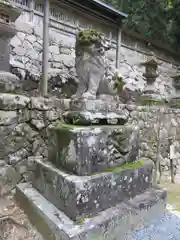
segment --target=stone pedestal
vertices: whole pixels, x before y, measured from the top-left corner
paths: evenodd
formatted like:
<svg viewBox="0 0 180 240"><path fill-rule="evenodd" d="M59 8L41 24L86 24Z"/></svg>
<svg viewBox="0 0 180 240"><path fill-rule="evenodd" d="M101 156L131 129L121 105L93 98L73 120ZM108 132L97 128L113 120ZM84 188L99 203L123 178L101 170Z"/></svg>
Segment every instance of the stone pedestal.
<svg viewBox="0 0 180 240"><path fill-rule="evenodd" d="M138 150L139 150L137 133L132 127L128 126L111 126L107 125L101 126L79 126L63 124L60 124L55 127L51 128L49 134L50 134L48 148L49 146L49 160L58 168L63 168L72 173L79 175L85 175L103 171L107 169L116 167L124 164L129 163L136 161L138 154Z"/></svg>
<svg viewBox="0 0 180 240"><path fill-rule="evenodd" d="M0 92L13 92L17 83L18 79L17 77L9 72L10 70L10 41L12 37L16 34L16 30L14 22L20 15L20 10L12 5L9 1L0 1Z"/></svg>
<svg viewBox="0 0 180 240"><path fill-rule="evenodd" d="M79 240L93 240L98 239L105 240L125 240L127 233L132 231L140 224L145 224L151 219L163 213L165 207L166 191L164 190L152 188L152 182L153 162L148 159L138 159L138 128L134 128L127 124L128 116L124 117L123 106L116 102L106 103L108 102L86 100L86 101L71 102L71 106L69 112L64 115L65 123L59 123L55 126L50 128L49 133L49 152L48 161L44 162L40 160L36 160L34 178L32 186L27 184L20 184L17 188L16 198L46 239ZM117 120L116 125L108 124L108 119ZM124 120L121 124L117 125L119 119ZM38 224L37 218L41 218L41 224ZM107 125L99 125L102 120ZM43 231L48 228L48 234Z"/></svg>

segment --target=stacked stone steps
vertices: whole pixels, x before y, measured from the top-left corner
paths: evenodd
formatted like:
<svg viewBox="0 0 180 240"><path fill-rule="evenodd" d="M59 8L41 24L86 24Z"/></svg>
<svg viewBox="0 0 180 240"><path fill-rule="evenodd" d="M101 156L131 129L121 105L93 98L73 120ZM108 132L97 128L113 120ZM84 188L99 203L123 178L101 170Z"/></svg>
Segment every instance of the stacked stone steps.
<svg viewBox="0 0 180 240"><path fill-rule="evenodd" d="M58 169L49 162L44 162L40 160L36 160L36 169L33 184L18 184L16 194L16 200L28 215L29 218L41 233L46 240L106 240L126 240L127 234L133 231L137 228L147 225L154 218L160 216L164 212L167 192L162 189L156 189L151 186L152 174L152 170L153 166L151 160L144 159L142 165L133 168L121 169L121 171L110 172L98 173L91 176L79 176L70 174Z"/></svg>
<svg viewBox="0 0 180 240"><path fill-rule="evenodd" d="M161 189L150 188L143 193L138 195L134 198L116 205L101 212L92 218L86 219L82 219L81 221L77 222L72 221L69 217L57 208L34 188L27 183L23 184L18 184L16 192L16 200L28 215L28 216L31 221L37 228L44 238L46 240L118 240L127 240L126 236L138 228L149 225L147 224L156 217L160 217L164 211L165 205L166 193L167 192Z"/></svg>
<svg viewBox="0 0 180 240"><path fill-rule="evenodd" d="M36 168L33 186L37 190L59 209L63 211L69 217L75 221L83 218L96 216L94 215L121 202L134 197L138 194L142 193L151 187L153 165L151 160L146 159L140 163L140 166L128 169L115 169L116 171L100 173L90 176L79 176L66 173L56 168L50 163L39 160L36 161Z"/></svg>

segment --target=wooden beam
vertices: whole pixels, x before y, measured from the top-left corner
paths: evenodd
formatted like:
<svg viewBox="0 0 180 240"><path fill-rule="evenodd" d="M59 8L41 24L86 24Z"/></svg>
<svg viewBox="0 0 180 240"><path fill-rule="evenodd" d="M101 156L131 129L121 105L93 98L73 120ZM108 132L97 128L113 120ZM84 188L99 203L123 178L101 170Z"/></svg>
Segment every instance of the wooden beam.
<svg viewBox="0 0 180 240"><path fill-rule="evenodd" d="M122 30L120 27L118 30L117 40L116 55L116 68L119 69L120 67L120 61L121 47L121 36Z"/></svg>

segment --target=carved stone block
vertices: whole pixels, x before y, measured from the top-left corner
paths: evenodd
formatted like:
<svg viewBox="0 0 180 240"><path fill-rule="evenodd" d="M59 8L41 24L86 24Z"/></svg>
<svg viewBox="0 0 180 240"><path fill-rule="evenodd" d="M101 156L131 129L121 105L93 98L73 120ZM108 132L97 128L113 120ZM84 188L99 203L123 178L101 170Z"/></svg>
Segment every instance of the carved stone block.
<svg viewBox="0 0 180 240"><path fill-rule="evenodd" d="M105 170L112 167L119 166L123 164L135 161L138 155L138 140L137 133L131 127L125 126L89 126L79 127L71 125L66 125L60 124L57 126L49 129L49 160L58 168L63 168L78 175L85 175Z"/></svg>

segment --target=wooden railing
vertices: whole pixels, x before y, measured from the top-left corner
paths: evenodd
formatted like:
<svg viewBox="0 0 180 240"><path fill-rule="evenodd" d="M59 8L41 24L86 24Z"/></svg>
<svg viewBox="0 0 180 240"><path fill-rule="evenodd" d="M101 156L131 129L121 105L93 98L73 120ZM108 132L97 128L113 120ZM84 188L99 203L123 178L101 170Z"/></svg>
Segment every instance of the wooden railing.
<svg viewBox="0 0 180 240"><path fill-rule="evenodd" d="M51 0L50 3L50 27L52 27L61 31L75 35L77 28L84 29L90 27L96 28L96 29L100 31L102 30L103 33L108 39L111 29L110 27L105 25L99 21L99 20L92 17L88 19L88 14L85 15L82 13L79 14L74 12L74 10L70 8L67 9L67 6L65 7L62 2L61 5L56 1L55 0ZM36 21L38 16L42 19L43 15L43 6L44 8L43 0L11 0L16 6L21 8L24 11L29 13L29 21L33 21L35 15L36 17ZM116 46L116 31L114 31L113 38L113 44L115 48Z"/></svg>

